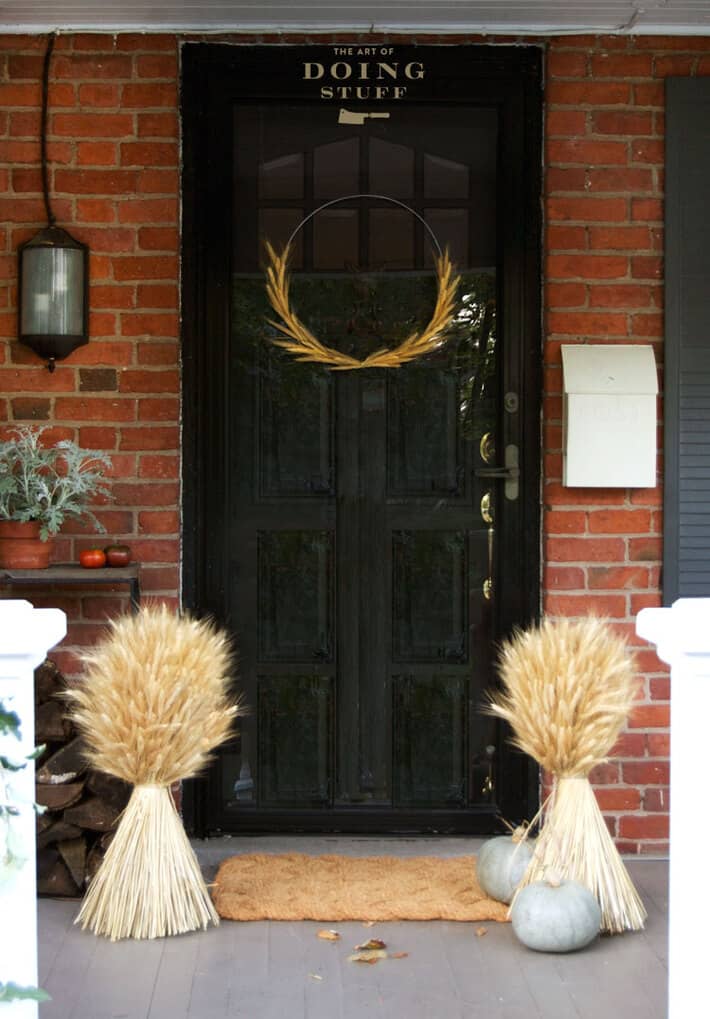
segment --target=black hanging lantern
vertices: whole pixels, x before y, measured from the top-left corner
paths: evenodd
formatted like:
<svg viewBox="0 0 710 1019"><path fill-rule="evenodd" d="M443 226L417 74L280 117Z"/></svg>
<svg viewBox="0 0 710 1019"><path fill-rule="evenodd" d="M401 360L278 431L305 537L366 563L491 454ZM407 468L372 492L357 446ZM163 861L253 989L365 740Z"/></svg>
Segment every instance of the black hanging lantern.
<svg viewBox="0 0 710 1019"><path fill-rule="evenodd" d="M63 228L49 225L19 248L19 340L33 349L41 357L47 359L51 368L54 360L64 358L77 347L88 342L88 247L72 238Z"/></svg>
<svg viewBox="0 0 710 1019"><path fill-rule="evenodd" d="M54 360L64 358L79 346L88 342L88 319L89 249L63 229L55 225L55 218L50 205L47 176L46 133L49 65L54 42L54 34L48 41L43 72L41 143L41 163L44 199L48 225L18 249L18 339L29 346L41 357L47 359L50 372L54 369Z"/></svg>

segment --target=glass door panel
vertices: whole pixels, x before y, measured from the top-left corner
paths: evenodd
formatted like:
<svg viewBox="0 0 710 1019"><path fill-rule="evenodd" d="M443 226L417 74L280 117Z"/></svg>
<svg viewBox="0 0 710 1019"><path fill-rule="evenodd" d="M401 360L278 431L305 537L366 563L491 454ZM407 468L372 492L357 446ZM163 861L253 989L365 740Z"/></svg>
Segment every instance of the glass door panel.
<svg viewBox="0 0 710 1019"><path fill-rule="evenodd" d="M327 109L240 106L235 113L235 201L238 208L232 288L232 444L233 620L239 637L241 680L249 712L242 722L241 740L223 763L226 810L466 807L489 795L482 782L472 779L471 751L486 759L474 707L489 678L490 620L482 588L490 569L487 526L478 507L485 492L475 475L482 435L495 430L497 416L496 239L495 235L497 120L486 108L465 111L472 130L466 144L458 120L440 124L436 108L418 107L416 145L407 126L394 117L360 128L339 126ZM392 348L427 325L437 296L432 262L438 246L456 253L460 283L457 312L437 353L392 370L333 372L318 364L303 364L272 344L278 336L260 268L265 240L282 245L291 235L296 247L290 298L302 322L329 345L359 358L384 345Z"/></svg>

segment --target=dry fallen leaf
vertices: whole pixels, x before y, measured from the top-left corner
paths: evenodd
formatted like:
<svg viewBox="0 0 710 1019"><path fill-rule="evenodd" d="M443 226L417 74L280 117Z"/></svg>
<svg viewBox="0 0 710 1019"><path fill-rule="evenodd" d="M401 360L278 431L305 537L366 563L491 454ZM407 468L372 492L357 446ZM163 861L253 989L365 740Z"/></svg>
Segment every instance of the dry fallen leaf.
<svg viewBox="0 0 710 1019"><path fill-rule="evenodd" d="M371 965L376 963L381 959L387 958L388 953L384 950L380 949L370 949L357 952L348 956L348 961L352 962L363 963Z"/></svg>
<svg viewBox="0 0 710 1019"><path fill-rule="evenodd" d="M487 933L487 928L483 927L478 927L475 932L477 937L481 937L486 935Z"/></svg>
<svg viewBox="0 0 710 1019"><path fill-rule="evenodd" d="M318 930L317 937L320 939L331 941L339 941L341 936L340 933L334 930L324 929Z"/></svg>
<svg viewBox="0 0 710 1019"><path fill-rule="evenodd" d="M322 981L323 979L324 978L320 975L315 973L309 973L308 976L312 979L318 981Z"/></svg>
<svg viewBox="0 0 710 1019"><path fill-rule="evenodd" d="M398 952L389 953L389 958L396 959L400 959L408 957L410 953L403 951Z"/></svg>
<svg viewBox="0 0 710 1019"><path fill-rule="evenodd" d="M381 950L387 948L386 944L382 939L372 938L366 942L355 946L355 951Z"/></svg>

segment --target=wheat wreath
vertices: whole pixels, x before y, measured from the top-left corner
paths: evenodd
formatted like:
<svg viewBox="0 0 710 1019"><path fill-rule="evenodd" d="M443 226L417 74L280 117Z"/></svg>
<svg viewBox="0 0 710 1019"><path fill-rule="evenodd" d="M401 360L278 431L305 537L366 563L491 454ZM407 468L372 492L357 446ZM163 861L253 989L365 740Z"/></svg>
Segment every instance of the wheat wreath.
<svg viewBox="0 0 710 1019"><path fill-rule="evenodd" d="M269 302L281 321L267 320L288 339L274 339L272 342L290 352L300 361L321 363L335 370L347 370L367 368L396 368L442 346L445 341L444 334L455 314L456 295L460 279L455 273L447 251L436 257L437 296L433 313L426 327L420 332L413 332L395 348L380 348L361 360L339 351L323 343L301 322L290 303L290 277L288 271L288 263L292 247L288 243L279 254L267 240L265 247L267 257L266 276L266 291Z"/></svg>

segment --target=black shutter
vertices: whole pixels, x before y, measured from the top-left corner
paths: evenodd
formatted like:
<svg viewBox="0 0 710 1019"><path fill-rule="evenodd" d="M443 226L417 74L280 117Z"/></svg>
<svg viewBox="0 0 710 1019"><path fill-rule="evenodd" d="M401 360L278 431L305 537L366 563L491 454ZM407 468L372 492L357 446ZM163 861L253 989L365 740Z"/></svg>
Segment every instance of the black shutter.
<svg viewBox="0 0 710 1019"><path fill-rule="evenodd" d="M666 83L665 342L665 454L663 595L666 606L679 597L710 596L710 78L669 78Z"/></svg>

